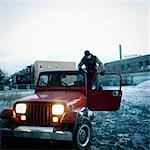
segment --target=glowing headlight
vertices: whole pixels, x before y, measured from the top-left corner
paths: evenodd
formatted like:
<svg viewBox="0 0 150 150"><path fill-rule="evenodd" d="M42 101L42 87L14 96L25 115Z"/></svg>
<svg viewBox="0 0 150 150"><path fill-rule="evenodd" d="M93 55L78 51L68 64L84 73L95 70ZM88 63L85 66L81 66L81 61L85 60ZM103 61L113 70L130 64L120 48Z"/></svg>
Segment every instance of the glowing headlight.
<svg viewBox="0 0 150 150"><path fill-rule="evenodd" d="M62 104L54 104L52 107L52 114L55 115L62 115L64 112L64 105Z"/></svg>
<svg viewBox="0 0 150 150"><path fill-rule="evenodd" d="M21 104L16 104L16 113L25 114L26 112L27 105L23 103L19 103Z"/></svg>

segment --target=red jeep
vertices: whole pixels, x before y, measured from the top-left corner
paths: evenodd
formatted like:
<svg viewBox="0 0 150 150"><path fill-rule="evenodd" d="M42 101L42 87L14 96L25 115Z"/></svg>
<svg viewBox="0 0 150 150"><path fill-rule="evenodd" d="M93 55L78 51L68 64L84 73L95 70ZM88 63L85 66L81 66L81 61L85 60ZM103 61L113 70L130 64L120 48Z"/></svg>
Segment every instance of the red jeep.
<svg viewBox="0 0 150 150"><path fill-rule="evenodd" d="M121 85L122 79L120 75L116 73L106 73L102 76L100 73L96 73L89 88L87 85L87 80L86 73L75 70L76 71L54 71L40 72L38 80L34 95L23 98L15 101L12 109L5 109L1 114L1 118L5 123L1 129L1 133L3 145L7 144L7 138L18 138L22 137L24 138L43 139L47 140L72 141L77 148L81 149L85 149L89 147L91 141L92 135L92 128L91 119L93 116L91 111L115 111L119 109L122 95L121 89Z"/></svg>

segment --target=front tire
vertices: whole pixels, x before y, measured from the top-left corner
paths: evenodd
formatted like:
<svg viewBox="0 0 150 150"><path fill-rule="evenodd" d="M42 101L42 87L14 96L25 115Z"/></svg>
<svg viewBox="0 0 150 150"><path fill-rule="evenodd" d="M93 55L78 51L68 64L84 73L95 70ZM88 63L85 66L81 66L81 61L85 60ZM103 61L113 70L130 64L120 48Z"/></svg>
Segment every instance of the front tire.
<svg viewBox="0 0 150 150"><path fill-rule="evenodd" d="M80 118L75 128L73 137L74 145L77 148L81 150L88 149L91 143L92 135L92 125L90 121L87 117L81 117L81 120Z"/></svg>

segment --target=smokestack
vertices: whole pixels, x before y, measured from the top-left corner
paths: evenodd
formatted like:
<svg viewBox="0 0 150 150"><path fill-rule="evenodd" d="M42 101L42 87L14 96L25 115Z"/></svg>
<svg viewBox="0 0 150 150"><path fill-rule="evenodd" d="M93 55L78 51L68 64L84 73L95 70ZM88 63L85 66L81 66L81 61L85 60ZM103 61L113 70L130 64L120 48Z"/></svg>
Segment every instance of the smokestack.
<svg viewBox="0 0 150 150"><path fill-rule="evenodd" d="M120 43L119 46L119 50L120 56L120 60L122 60L122 48Z"/></svg>

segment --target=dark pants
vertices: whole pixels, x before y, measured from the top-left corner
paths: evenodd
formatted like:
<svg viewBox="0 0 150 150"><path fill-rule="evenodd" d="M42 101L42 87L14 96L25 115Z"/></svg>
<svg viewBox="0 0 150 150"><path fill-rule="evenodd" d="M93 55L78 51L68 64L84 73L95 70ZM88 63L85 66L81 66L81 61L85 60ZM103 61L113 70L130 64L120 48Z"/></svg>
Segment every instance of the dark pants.
<svg viewBox="0 0 150 150"><path fill-rule="evenodd" d="M88 90L91 84L92 78L93 80L94 74L97 72L88 72L87 75L87 84Z"/></svg>

